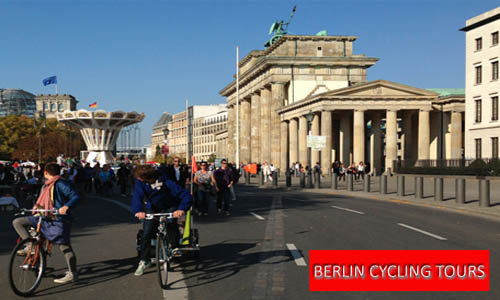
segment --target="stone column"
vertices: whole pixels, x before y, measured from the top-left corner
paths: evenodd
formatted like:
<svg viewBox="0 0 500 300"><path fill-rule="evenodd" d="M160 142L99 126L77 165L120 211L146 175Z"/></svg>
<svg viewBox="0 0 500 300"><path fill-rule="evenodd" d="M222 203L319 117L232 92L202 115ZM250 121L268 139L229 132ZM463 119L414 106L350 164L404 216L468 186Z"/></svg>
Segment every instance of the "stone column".
<svg viewBox="0 0 500 300"><path fill-rule="evenodd" d="M370 152L371 154L371 161L372 169L376 171L373 174L376 176L381 174L382 168L382 162L381 158L383 153L382 146L381 117L380 113L376 113L374 112L371 120L372 124L371 129L371 141L372 139L371 145L372 147Z"/></svg>
<svg viewBox="0 0 500 300"><path fill-rule="evenodd" d="M412 149L411 144L415 142L413 141L412 140L412 112L410 111L406 111L403 115L402 142L402 160L411 160L413 156L412 153Z"/></svg>
<svg viewBox="0 0 500 300"><path fill-rule="evenodd" d="M332 111L321 111L321 135L326 137L326 143L325 147L321 152L321 165L323 174L328 174L328 170L332 164L331 156L332 150Z"/></svg>
<svg viewBox="0 0 500 300"><path fill-rule="evenodd" d="M250 151L251 155L251 162L260 162L261 155L260 132L260 95L254 92L251 96L251 147Z"/></svg>
<svg viewBox="0 0 500 300"><path fill-rule="evenodd" d="M428 160L430 157L430 122L429 118L430 110L420 110L419 113L418 136L418 160Z"/></svg>
<svg viewBox="0 0 500 300"><path fill-rule="evenodd" d="M299 161L298 154L298 119L294 118L290 120L289 125L289 132L290 130L289 137L289 149L290 163L294 163L298 161Z"/></svg>
<svg viewBox="0 0 500 300"><path fill-rule="evenodd" d="M391 110L387 110L386 113L386 161L385 165L386 173L388 168L393 169L393 163L397 158L397 149L398 151L397 144L397 111Z"/></svg>
<svg viewBox="0 0 500 300"><path fill-rule="evenodd" d="M228 143L227 152L227 159L231 162L233 162L235 158L235 109L233 105L229 105L228 108L228 118L227 122L228 134L227 145Z"/></svg>
<svg viewBox="0 0 500 300"><path fill-rule="evenodd" d="M299 116L299 138L298 142L299 152L299 161L302 165L304 167L306 166L308 162L307 135L307 126L308 128L307 120L305 116L301 116L300 118Z"/></svg>
<svg viewBox="0 0 500 300"><path fill-rule="evenodd" d="M285 82L274 82L271 86L271 98L272 96L271 104L271 161L277 169L281 165L280 161L281 155L281 140L280 136L282 132L280 127L281 121L280 116L277 111L279 109L283 106L285 97Z"/></svg>
<svg viewBox="0 0 500 300"><path fill-rule="evenodd" d="M290 166L290 164L288 160L288 153L289 155L288 146L288 142L289 144L288 137L288 128L289 126L288 121L282 121L281 124L280 148L281 152L280 153L280 162L279 169L280 167L280 172L284 173Z"/></svg>
<svg viewBox="0 0 500 300"><path fill-rule="evenodd" d="M350 118L347 112L343 111L340 121L340 159L343 164L347 167L351 162L351 134L352 126Z"/></svg>
<svg viewBox="0 0 500 300"><path fill-rule="evenodd" d="M250 163L250 146L251 128L250 117L251 119L250 112L250 104L249 99L244 99L241 102L241 112L240 116L241 121L240 134L240 161L244 163Z"/></svg>
<svg viewBox="0 0 500 300"><path fill-rule="evenodd" d="M320 124L319 115L315 113L312 121L311 130L311 135L315 136L319 136L320 134ZM312 150L311 148L311 167L315 165L316 163L320 161L320 151L318 150Z"/></svg>
<svg viewBox="0 0 500 300"><path fill-rule="evenodd" d="M451 159L461 159L462 157L462 113L460 112L452 111L451 114Z"/></svg>
<svg viewBox="0 0 500 300"><path fill-rule="evenodd" d="M263 88L261 91L260 99L261 101L261 127L260 125L261 131L261 162L271 162L271 127L270 129L271 123L271 118L270 120L271 112L271 108L270 104L271 98L271 93L269 89Z"/></svg>
<svg viewBox="0 0 500 300"><path fill-rule="evenodd" d="M353 157L354 155L353 161L357 164L362 161L365 162L365 129L364 110L355 110L353 118L353 137L354 144L353 146L354 150Z"/></svg>

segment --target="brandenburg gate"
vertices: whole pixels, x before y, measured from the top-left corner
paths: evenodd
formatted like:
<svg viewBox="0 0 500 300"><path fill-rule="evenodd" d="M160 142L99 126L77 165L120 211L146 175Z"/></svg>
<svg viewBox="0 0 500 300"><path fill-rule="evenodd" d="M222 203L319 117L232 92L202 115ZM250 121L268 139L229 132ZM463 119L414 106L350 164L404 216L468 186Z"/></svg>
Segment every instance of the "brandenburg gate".
<svg viewBox="0 0 500 300"><path fill-rule="evenodd" d="M462 98L442 97L435 92L384 80L366 81L367 69L375 65L378 59L352 53L355 36L303 36L285 35L265 50L254 50L240 60L239 101L240 163L261 162L271 163L283 171L290 167L292 163L299 162L304 166L320 162L324 173L336 159L347 165L351 163L369 162L373 170L379 174L391 166L396 159L419 161L439 158L454 159L462 158L464 102ZM234 162L236 148L236 80L219 91L221 95L227 98L228 116L228 160ZM326 145L321 151L308 149L306 143L308 131L314 136L326 136ZM313 114L312 122L308 123L306 117L309 113Z"/></svg>

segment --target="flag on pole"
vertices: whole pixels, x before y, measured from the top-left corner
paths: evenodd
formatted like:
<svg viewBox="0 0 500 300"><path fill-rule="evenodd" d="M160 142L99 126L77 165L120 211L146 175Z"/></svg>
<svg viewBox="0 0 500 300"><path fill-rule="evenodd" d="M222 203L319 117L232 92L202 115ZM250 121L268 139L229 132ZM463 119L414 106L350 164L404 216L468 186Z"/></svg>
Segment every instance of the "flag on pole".
<svg viewBox="0 0 500 300"><path fill-rule="evenodd" d="M44 86L50 85L53 84L57 84L57 76L53 76L46 78L42 81Z"/></svg>
<svg viewBox="0 0 500 300"><path fill-rule="evenodd" d="M90 103L89 108L97 108L97 102L95 102L91 104Z"/></svg>
<svg viewBox="0 0 500 300"><path fill-rule="evenodd" d="M197 172L198 170L195 158L195 156L192 156L192 172L193 174Z"/></svg>

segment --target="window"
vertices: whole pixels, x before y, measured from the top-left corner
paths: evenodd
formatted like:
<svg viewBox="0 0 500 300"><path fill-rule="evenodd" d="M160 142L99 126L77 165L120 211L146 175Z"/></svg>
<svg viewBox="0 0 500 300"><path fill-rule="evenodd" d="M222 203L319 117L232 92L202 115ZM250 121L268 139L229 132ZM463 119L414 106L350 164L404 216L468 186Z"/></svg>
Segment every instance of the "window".
<svg viewBox="0 0 500 300"><path fill-rule="evenodd" d="M49 109L49 104L46 102L44 102L43 107L43 111L48 111Z"/></svg>
<svg viewBox="0 0 500 300"><path fill-rule="evenodd" d="M476 107L475 118L475 122L477 123L481 122L481 99L477 100L475 100Z"/></svg>
<svg viewBox="0 0 500 300"><path fill-rule="evenodd" d="M475 67L476 73L476 84L481 84L482 82L482 66L477 66Z"/></svg>
<svg viewBox="0 0 500 300"><path fill-rule="evenodd" d="M492 104L492 121L497 121L498 119L498 96L496 96L491 98Z"/></svg>
<svg viewBox="0 0 500 300"><path fill-rule="evenodd" d="M63 103L59 103L58 106L58 110L59 112L63 112L64 110L64 104Z"/></svg>
<svg viewBox="0 0 500 300"><path fill-rule="evenodd" d="M492 40L492 46L498 45L499 39L499 32L498 31L491 34Z"/></svg>
<svg viewBox="0 0 500 300"><path fill-rule="evenodd" d="M476 51L478 51L482 50L482 38L477 38L476 41Z"/></svg>
<svg viewBox="0 0 500 300"><path fill-rule="evenodd" d="M492 139L491 137L492 147L492 158L498 158L498 137L493 137Z"/></svg>
<svg viewBox="0 0 500 300"><path fill-rule="evenodd" d="M55 112L56 110L56 104L55 103L51 103L50 108L51 106L51 111Z"/></svg>
<svg viewBox="0 0 500 300"><path fill-rule="evenodd" d="M498 80L499 72L499 68L498 70L499 64L498 66L498 61L494 61L496 62L492 62L492 80Z"/></svg>
<svg viewBox="0 0 500 300"><path fill-rule="evenodd" d="M476 159L481 159L481 139L475 139L475 149Z"/></svg>

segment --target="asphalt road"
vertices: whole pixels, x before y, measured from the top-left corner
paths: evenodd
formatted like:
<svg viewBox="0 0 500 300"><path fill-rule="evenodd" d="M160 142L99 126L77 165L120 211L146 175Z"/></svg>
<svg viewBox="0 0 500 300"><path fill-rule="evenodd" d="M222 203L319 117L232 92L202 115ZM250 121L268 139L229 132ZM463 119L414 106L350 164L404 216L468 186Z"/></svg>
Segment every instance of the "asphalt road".
<svg viewBox="0 0 500 300"><path fill-rule="evenodd" d="M140 278L133 275L137 262L135 250L135 236L140 225L123 206L100 199L92 199L78 208L73 234L73 245L77 254L81 280L75 284L56 286L52 281L54 276L64 274L65 268L63 257L56 248L49 262L50 269L36 295L40 299L179 299L253 299L500 299L500 288L495 283L499 281L500 253L500 222L434 209L387 202L304 193L267 190L241 186L238 190L238 199L233 203L231 216L217 216L212 202L210 216L195 219L195 227L199 228L202 248L200 259L180 259L174 266L170 289L164 292L158 286L154 267ZM491 288L490 292L308 292L308 267L299 264L308 264L308 252L312 249L348 250L353 249L427 249L485 249L490 250ZM0 299L18 299L10 290L6 272L10 251L15 243L15 235L9 223L11 218L6 212L0 216L0 271ZM288 247L296 247L305 260L295 260ZM398 223L425 231L425 233L415 231Z"/></svg>

